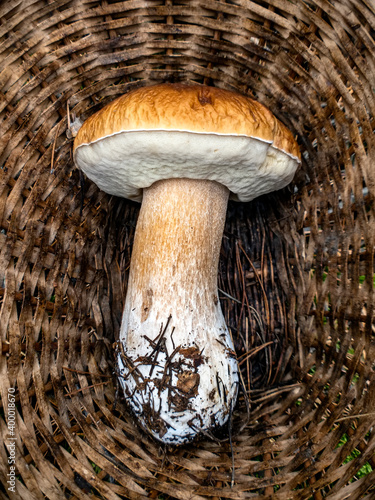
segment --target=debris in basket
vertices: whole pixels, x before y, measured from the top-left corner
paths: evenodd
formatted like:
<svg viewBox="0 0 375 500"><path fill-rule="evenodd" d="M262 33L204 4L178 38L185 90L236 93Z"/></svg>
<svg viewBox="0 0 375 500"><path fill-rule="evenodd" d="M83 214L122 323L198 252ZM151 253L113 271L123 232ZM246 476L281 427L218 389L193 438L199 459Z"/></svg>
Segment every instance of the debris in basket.
<svg viewBox="0 0 375 500"><path fill-rule="evenodd" d="M67 111L66 109L67 115L67 128L66 135L68 139L74 138L78 135L77 134L83 123L79 116L78 118L73 111L72 114L73 122L71 119L69 103L69 99L67 102Z"/></svg>
<svg viewBox="0 0 375 500"><path fill-rule="evenodd" d="M67 134L68 138L74 138L76 137L78 132L82 125L83 124L79 117L76 117L71 123L69 129L68 127Z"/></svg>
<svg viewBox="0 0 375 500"><path fill-rule="evenodd" d="M283 188L291 181L300 162L299 148L290 131L276 119L270 111L259 103L238 93L206 86L185 84L160 84L129 92L90 117L79 130L74 143L74 157L77 166L104 191L111 194L142 202L135 235L126 301L121 326L118 351L119 379L126 398L139 423L157 439L170 444L181 444L226 423L237 398L239 383L239 370L232 340L223 316L218 298L217 278L219 255L229 197L238 201L249 201L260 195Z"/></svg>

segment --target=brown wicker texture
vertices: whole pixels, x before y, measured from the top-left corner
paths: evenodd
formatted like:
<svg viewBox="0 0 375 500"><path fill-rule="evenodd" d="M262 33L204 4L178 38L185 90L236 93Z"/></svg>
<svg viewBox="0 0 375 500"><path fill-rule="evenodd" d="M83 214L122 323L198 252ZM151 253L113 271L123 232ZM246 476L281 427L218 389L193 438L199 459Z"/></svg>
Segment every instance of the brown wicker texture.
<svg viewBox="0 0 375 500"><path fill-rule="evenodd" d="M55 0L1 0L0 5L0 95L1 117L0 158L0 363L1 419L0 497L16 499L204 499L375 499L374 251L375 239L375 4L373 0ZM232 447L227 435L174 449L166 449L139 430L126 409L121 393L117 394L113 345L119 332L138 204L107 196L86 179L83 187L72 160L72 139L76 117L85 118L131 88L163 81L191 81L240 91L263 102L297 135L304 162L290 188L247 204L230 203L221 256L219 285L223 310L234 337L245 386L233 416ZM250 400L248 423L245 392Z"/></svg>

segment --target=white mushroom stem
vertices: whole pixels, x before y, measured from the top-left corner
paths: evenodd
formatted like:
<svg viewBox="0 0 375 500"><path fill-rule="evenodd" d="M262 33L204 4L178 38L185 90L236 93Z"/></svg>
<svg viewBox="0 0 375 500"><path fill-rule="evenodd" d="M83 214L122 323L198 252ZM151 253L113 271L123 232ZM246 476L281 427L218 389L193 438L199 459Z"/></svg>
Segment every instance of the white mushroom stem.
<svg viewBox="0 0 375 500"><path fill-rule="evenodd" d="M144 191L134 242L126 301L120 333L121 352L119 356L120 380L130 405L141 424L157 438L165 442L179 444L191 439L201 432L225 423L235 402L238 388L238 369L232 342L219 303L217 285L218 264L229 193L228 189L217 182L185 179L172 179L157 182Z"/></svg>

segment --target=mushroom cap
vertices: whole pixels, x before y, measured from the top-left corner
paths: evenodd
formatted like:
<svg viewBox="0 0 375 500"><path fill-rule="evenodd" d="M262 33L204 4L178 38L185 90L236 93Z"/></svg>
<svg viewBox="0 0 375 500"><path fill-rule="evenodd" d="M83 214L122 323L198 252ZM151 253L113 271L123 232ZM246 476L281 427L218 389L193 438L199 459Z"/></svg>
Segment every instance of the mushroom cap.
<svg viewBox="0 0 375 500"><path fill-rule="evenodd" d="M236 92L195 84L166 84L136 89L120 97L87 119L78 132L74 142L74 158L77 166L106 193L139 201L142 199L142 189L159 180L174 178L206 179L216 181L226 186L231 191L231 198L240 201L249 201L258 196L284 187L290 183L300 162L299 148L291 132L262 104Z"/></svg>

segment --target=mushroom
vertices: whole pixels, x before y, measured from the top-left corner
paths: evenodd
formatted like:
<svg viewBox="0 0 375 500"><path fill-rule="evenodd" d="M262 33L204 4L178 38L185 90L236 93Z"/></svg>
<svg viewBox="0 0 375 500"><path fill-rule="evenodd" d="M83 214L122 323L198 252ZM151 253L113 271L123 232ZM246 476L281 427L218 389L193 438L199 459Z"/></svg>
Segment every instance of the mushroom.
<svg viewBox="0 0 375 500"><path fill-rule="evenodd" d="M194 84L161 84L132 91L117 99L86 120L74 141L74 158L77 166L101 189L110 194L142 202L136 229L130 267L127 293L119 337L120 350L117 355L120 383L130 407L141 426L159 440L169 444L181 444L226 423L235 404L239 386L239 370L232 340L222 313L218 296L217 279L219 255L225 220L228 198L245 202L263 194L282 188L291 182L300 160L298 146L290 131L276 119L270 111L259 103L236 92Z"/></svg>

